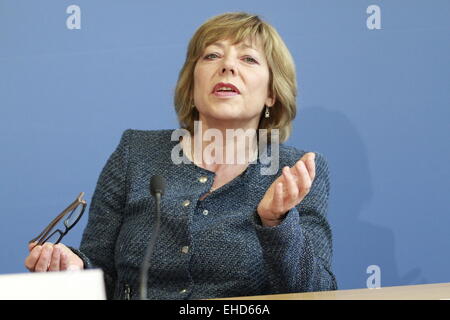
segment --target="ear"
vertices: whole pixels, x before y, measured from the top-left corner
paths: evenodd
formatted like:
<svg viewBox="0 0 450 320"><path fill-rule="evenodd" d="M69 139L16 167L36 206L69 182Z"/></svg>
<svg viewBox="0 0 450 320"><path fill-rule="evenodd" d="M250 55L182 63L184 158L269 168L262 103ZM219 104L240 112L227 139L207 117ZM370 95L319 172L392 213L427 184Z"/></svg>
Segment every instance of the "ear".
<svg viewBox="0 0 450 320"><path fill-rule="evenodd" d="M267 98L265 102L265 104L267 107L271 107L275 104L276 100L275 97L270 96L268 97Z"/></svg>

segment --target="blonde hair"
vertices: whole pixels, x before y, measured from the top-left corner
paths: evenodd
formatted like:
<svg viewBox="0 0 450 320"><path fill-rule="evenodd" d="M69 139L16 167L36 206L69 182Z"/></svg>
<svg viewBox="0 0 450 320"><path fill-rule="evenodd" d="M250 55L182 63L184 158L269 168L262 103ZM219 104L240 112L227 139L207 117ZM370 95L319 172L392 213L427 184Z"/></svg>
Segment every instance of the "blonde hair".
<svg viewBox="0 0 450 320"><path fill-rule="evenodd" d="M260 37L268 65L270 74L269 87L270 96L275 97L275 104L270 109L270 117L266 118L262 114L258 129L267 129L269 134L272 129L279 129L279 136L280 142L287 141L292 129L292 122L296 114L296 101L297 87L294 61L288 49L278 33L272 26L261 20L259 16L241 12L237 13L227 13L216 16L208 20L201 26L197 30L189 43L185 62L180 72L175 92L174 103L180 126L188 130L193 134L194 130L194 121L198 120L199 115L193 100L194 78L194 70L197 62L206 47L220 40L229 39L235 44L245 40Z"/></svg>

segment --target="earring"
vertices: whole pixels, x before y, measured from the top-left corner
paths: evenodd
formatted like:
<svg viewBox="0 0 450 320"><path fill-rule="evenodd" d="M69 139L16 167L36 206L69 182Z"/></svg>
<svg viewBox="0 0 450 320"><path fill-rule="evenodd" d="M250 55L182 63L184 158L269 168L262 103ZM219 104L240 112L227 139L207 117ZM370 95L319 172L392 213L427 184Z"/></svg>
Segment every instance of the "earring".
<svg viewBox="0 0 450 320"><path fill-rule="evenodd" d="M265 118L269 118L270 116L269 108L266 106L265 113Z"/></svg>

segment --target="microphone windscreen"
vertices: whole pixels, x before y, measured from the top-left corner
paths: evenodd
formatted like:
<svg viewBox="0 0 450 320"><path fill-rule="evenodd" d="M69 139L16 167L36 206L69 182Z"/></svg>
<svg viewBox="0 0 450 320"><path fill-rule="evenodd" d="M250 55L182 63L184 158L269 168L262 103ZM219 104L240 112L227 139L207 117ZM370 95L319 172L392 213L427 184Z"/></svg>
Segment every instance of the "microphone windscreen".
<svg viewBox="0 0 450 320"><path fill-rule="evenodd" d="M164 177L157 175L151 177L150 186L150 191L153 197L157 193L161 193L159 194L163 195L166 185L166 183Z"/></svg>

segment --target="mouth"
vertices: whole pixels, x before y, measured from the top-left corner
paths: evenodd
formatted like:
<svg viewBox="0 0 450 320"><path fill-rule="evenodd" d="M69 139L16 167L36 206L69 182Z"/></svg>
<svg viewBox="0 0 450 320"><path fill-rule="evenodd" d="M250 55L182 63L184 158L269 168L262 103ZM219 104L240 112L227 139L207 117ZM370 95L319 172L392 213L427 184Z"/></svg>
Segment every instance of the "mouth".
<svg viewBox="0 0 450 320"><path fill-rule="evenodd" d="M235 96L240 94L240 92L238 88L232 84L230 83L226 83L220 82L215 85L213 89L212 94L213 94L218 97L222 97Z"/></svg>

